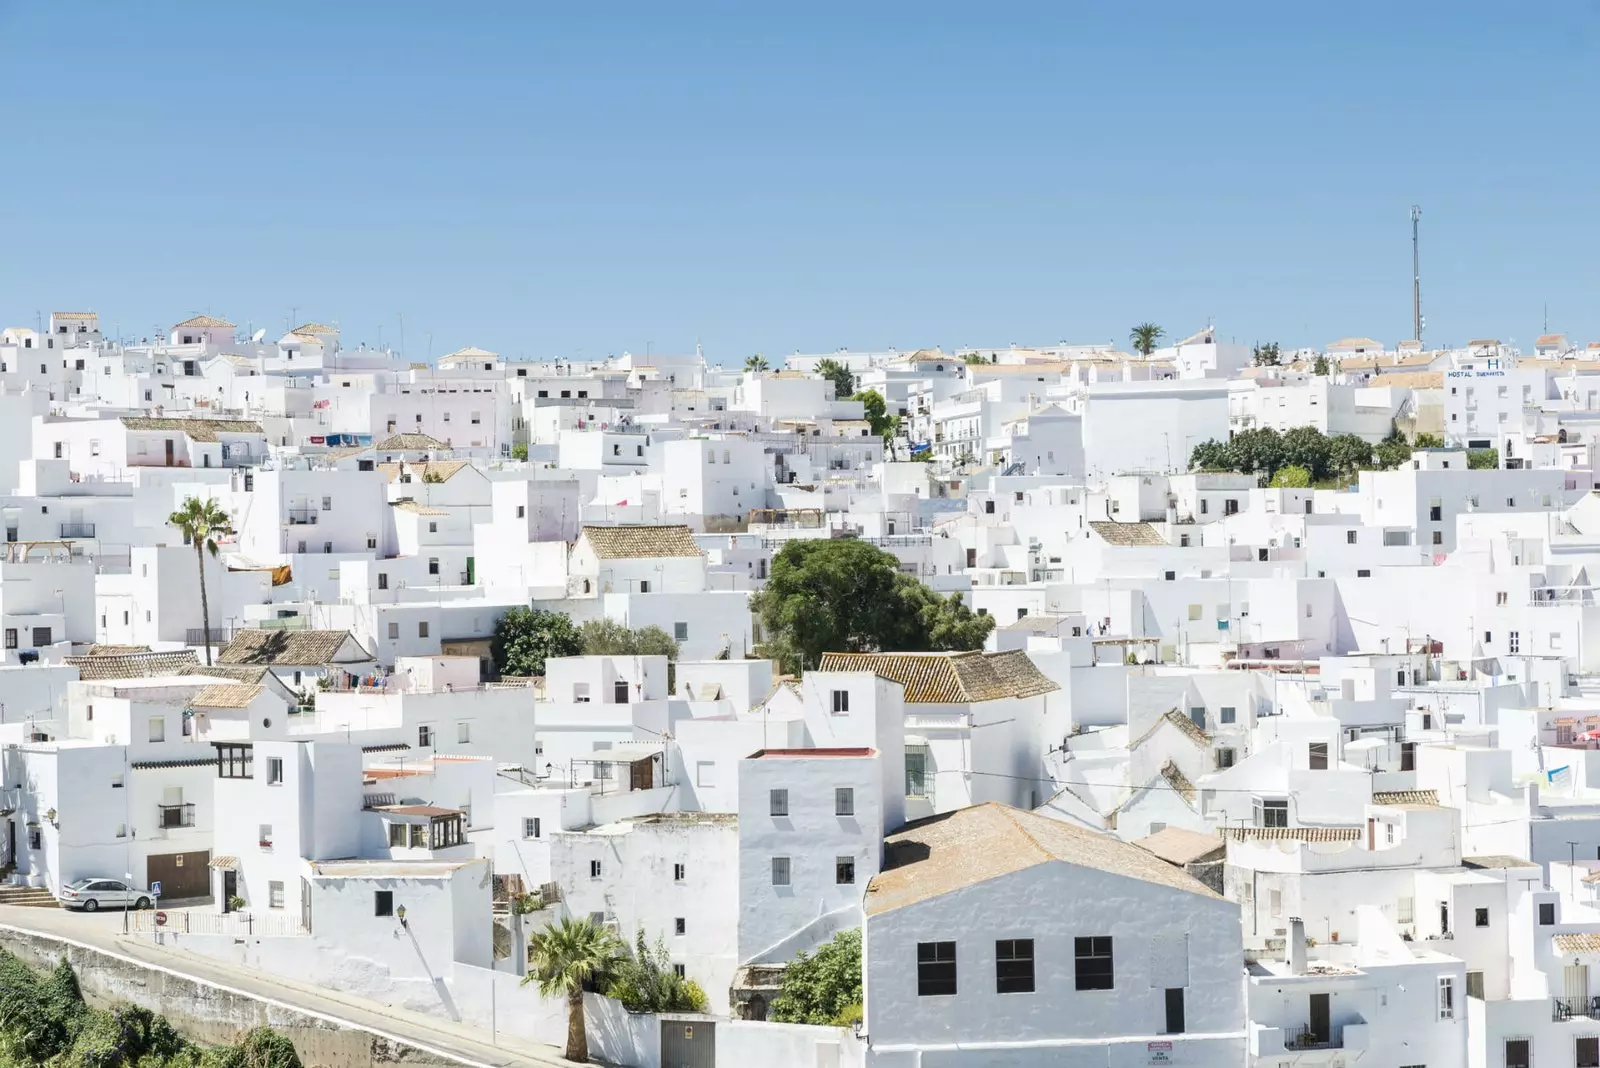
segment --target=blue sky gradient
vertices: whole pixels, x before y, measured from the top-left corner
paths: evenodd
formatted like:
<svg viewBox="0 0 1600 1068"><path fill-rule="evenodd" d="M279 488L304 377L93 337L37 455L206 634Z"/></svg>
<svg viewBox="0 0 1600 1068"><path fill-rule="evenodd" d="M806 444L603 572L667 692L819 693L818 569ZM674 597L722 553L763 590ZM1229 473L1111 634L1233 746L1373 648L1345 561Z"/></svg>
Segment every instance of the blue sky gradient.
<svg viewBox="0 0 1600 1068"><path fill-rule="evenodd" d="M339 322L347 344L404 341L413 360L471 343L525 358L704 348L713 361L831 348L1118 341L1143 318L1183 334L1214 319L1223 337L1317 345L1358 332L1393 341L1410 335L1408 205L1424 207L1424 304L1432 343L1495 335L1530 348L1547 302L1551 328L1598 340L1600 4L1346 3L1331 5L848 3L601 4L364 2L156 3L0 2L0 131L7 149L0 170L0 321L31 326L36 311L89 307L133 337L202 310L279 331L290 317Z"/></svg>

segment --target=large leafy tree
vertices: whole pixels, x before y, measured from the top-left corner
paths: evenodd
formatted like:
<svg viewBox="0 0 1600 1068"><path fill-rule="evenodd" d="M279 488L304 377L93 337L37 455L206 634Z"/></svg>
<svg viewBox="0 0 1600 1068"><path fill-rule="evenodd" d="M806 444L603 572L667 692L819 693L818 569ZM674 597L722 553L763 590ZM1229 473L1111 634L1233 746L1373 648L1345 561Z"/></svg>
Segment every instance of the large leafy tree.
<svg viewBox="0 0 1600 1068"><path fill-rule="evenodd" d="M586 621L578 630L583 655L608 655L619 656L662 655L674 661L679 653L679 644L660 627L652 625L635 630L610 618Z"/></svg>
<svg viewBox="0 0 1600 1068"><path fill-rule="evenodd" d="M955 598L942 598L911 576L900 573L898 558L865 542L849 538L793 541L776 555L766 587L751 597L751 605L767 637L763 652L781 662L785 670L798 672L815 667L824 652L961 650L979 648L993 625L992 617L975 615Z"/></svg>
<svg viewBox="0 0 1600 1068"><path fill-rule="evenodd" d="M231 533L231 521L226 511L212 498L191 497L185 499L181 507L169 515L168 522L182 532L186 542L193 546L196 554L206 662L208 666L212 664L211 633L205 574L205 557L208 553L214 557L219 554L218 537Z"/></svg>
<svg viewBox="0 0 1600 1068"><path fill-rule="evenodd" d="M1269 475L1285 461L1282 438L1275 429L1267 427L1242 430L1235 434L1228 444L1233 468L1244 473L1260 473Z"/></svg>
<svg viewBox="0 0 1600 1068"><path fill-rule="evenodd" d="M1330 469L1336 473L1344 474L1371 467L1373 463L1373 447L1369 442L1355 434L1340 434L1329 439L1329 452L1328 461Z"/></svg>
<svg viewBox="0 0 1600 1068"><path fill-rule="evenodd" d="M565 1056L570 1062L587 1063L588 1053L583 997L584 989L604 985L623 950L620 940L591 919L576 920L568 918L531 935L529 942L529 961L531 968L522 983L536 982L542 995L549 997L564 996L568 1003L568 1029Z"/></svg>
<svg viewBox="0 0 1600 1068"><path fill-rule="evenodd" d="M1189 464L1191 470L1214 471L1232 470L1232 459L1227 444L1213 439L1199 443L1192 449Z"/></svg>
<svg viewBox="0 0 1600 1068"><path fill-rule="evenodd" d="M835 397L841 399L850 397L854 392L854 374L845 366L832 358L819 361L815 370L819 376L833 382L835 386Z"/></svg>
<svg viewBox="0 0 1600 1068"><path fill-rule="evenodd" d="M641 927L637 932L632 955L619 957L611 967L607 995L621 1002L630 1013L650 1013L705 1012L708 998L695 980L678 974L674 967L671 955L662 938L652 947L647 941Z"/></svg>
<svg viewBox="0 0 1600 1068"><path fill-rule="evenodd" d="M849 399L862 402L865 416L870 423L873 434L886 440L892 437L898 429L900 421L899 417L888 415L886 402L882 395L875 390L867 390L853 395Z"/></svg>
<svg viewBox="0 0 1600 1068"><path fill-rule="evenodd" d="M772 1003L770 1017L775 1022L827 1025L844 1025L859 1017L862 1000L862 941L860 928L855 928L841 932L811 955L799 953L785 969L779 994Z"/></svg>
<svg viewBox="0 0 1600 1068"><path fill-rule="evenodd" d="M1130 342L1135 350L1144 356L1149 357L1165 333L1163 328L1153 322L1144 322L1133 327L1130 332Z"/></svg>
<svg viewBox="0 0 1600 1068"><path fill-rule="evenodd" d="M1309 426L1293 427L1282 435L1283 463L1300 467L1307 471L1313 480L1325 479L1329 473L1331 450L1330 440L1316 428Z"/></svg>
<svg viewBox="0 0 1600 1068"><path fill-rule="evenodd" d="M1261 366L1278 366L1281 361L1280 345L1276 342L1258 343L1253 347L1252 357L1254 365Z"/></svg>
<svg viewBox="0 0 1600 1068"><path fill-rule="evenodd" d="M579 630L564 613L516 607L507 611L497 622L492 642L492 652L497 669L504 676L544 676L547 659L577 655L584 650Z"/></svg>
<svg viewBox="0 0 1600 1068"><path fill-rule="evenodd" d="M1312 484L1312 476L1310 471L1305 467L1295 464L1286 464L1275 471L1268 485L1278 488L1309 488Z"/></svg>

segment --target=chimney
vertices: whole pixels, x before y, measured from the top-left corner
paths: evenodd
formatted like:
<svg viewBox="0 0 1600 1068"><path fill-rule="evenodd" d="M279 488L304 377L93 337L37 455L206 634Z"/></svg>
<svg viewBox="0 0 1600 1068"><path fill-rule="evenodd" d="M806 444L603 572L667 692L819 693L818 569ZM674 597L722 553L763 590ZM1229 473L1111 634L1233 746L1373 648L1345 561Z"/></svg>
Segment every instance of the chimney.
<svg viewBox="0 0 1600 1068"><path fill-rule="evenodd" d="M1302 975L1306 973L1306 937L1304 921L1300 918L1291 918L1285 941L1285 961L1292 975Z"/></svg>
<svg viewBox="0 0 1600 1068"><path fill-rule="evenodd" d="M1536 782L1531 782L1526 785L1527 816L1531 819L1538 819L1540 812L1540 796L1539 787Z"/></svg>

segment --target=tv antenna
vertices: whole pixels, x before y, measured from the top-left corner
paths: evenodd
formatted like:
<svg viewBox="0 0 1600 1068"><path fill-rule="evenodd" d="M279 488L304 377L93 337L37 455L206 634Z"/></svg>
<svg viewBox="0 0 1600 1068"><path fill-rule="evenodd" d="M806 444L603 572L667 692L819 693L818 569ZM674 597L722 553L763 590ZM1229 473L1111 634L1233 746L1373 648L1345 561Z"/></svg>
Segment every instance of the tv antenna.
<svg viewBox="0 0 1600 1068"><path fill-rule="evenodd" d="M1414 340L1420 343L1422 339L1423 323L1420 302L1420 262L1419 229L1421 214L1420 206L1413 204L1410 209L1410 216L1412 228L1413 262L1413 316Z"/></svg>

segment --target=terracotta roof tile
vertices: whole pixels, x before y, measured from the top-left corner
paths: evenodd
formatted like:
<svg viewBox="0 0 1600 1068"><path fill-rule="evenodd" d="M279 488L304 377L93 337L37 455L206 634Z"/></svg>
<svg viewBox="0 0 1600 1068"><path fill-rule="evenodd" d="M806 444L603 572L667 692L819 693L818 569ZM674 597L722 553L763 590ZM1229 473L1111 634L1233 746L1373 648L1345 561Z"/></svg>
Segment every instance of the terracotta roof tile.
<svg viewBox="0 0 1600 1068"><path fill-rule="evenodd" d="M63 658L63 662L79 669L81 679L87 681L99 681L170 676L198 673L200 669L199 659L193 650L186 649L170 652L70 657Z"/></svg>
<svg viewBox="0 0 1600 1068"><path fill-rule="evenodd" d="M1340 842L1355 842L1360 840L1362 831L1357 827L1252 827L1226 827L1223 832L1226 838L1236 841L1254 840L1259 841L1293 841L1315 843Z"/></svg>
<svg viewBox="0 0 1600 1068"><path fill-rule="evenodd" d="M905 703L969 703L1000 699L1034 697L1060 688L1037 669L1023 650L999 653L963 652L905 653L824 653L818 671L868 671L903 685Z"/></svg>
<svg viewBox="0 0 1600 1068"><path fill-rule="evenodd" d="M1557 951L1563 953L1591 953L1600 952L1600 932L1583 932L1581 933L1559 934L1553 936L1554 945Z"/></svg>
<svg viewBox="0 0 1600 1068"><path fill-rule="evenodd" d="M1089 525L1093 531L1108 543L1121 546L1165 546L1169 544L1151 524L1142 522L1136 523L1123 523L1107 521L1091 521Z"/></svg>
<svg viewBox="0 0 1600 1068"><path fill-rule="evenodd" d="M445 443L428 435L419 433L400 433L391 436L376 444L375 449L382 451L421 451L447 448Z"/></svg>
<svg viewBox="0 0 1600 1068"><path fill-rule="evenodd" d="M1170 709L1159 718L1149 728L1127 747L1131 750L1136 748L1149 738L1164 724L1172 725L1198 746L1207 747L1210 742L1210 735L1185 715L1176 709Z"/></svg>
<svg viewBox="0 0 1600 1068"><path fill-rule="evenodd" d="M174 325L173 329L188 328L206 329L211 328L220 328L233 329L236 324L207 315L199 315Z"/></svg>
<svg viewBox="0 0 1600 1068"><path fill-rule="evenodd" d="M204 687L191 699L190 705L210 708L239 709L247 708L253 700L263 692L265 688L259 684L218 683Z"/></svg>
<svg viewBox="0 0 1600 1068"><path fill-rule="evenodd" d="M263 435L264 431L259 422L248 420L230 420L130 417L122 417L121 422L128 430L181 431L196 442L213 443L220 441L218 434L225 433Z"/></svg>
<svg viewBox="0 0 1600 1068"><path fill-rule="evenodd" d="M1370 799L1374 805L1438 805L1437 791L1432 789L1418 790L1375 791Z"/></svg>
<svg viewBox="0 0 1600 1068"><path fill-rule="evenodd" d="M341 647L351 637L346 630L299 630L247 629L239 631L217 657L223 665L235 664L289 666L325 665L331 663Z"/></svg>
<svg viewBox="0 0 1600 1068"><path fill-rule="evenodd" d="M642 525L638 526L583 526L582 535L600 559L674 557L690 557L703 555L689 528L684 525Z"/></svg>
<svg viewBox="0 0 1600 1068"><path fill-rule="evenodd" d="M1132 843L1137 846L1172 864L1183 865L1197 861L1216 853L1221 853L1225 847L1224 841L1216 834L1207 834L1176 827L1169 827Z"/></svg>

